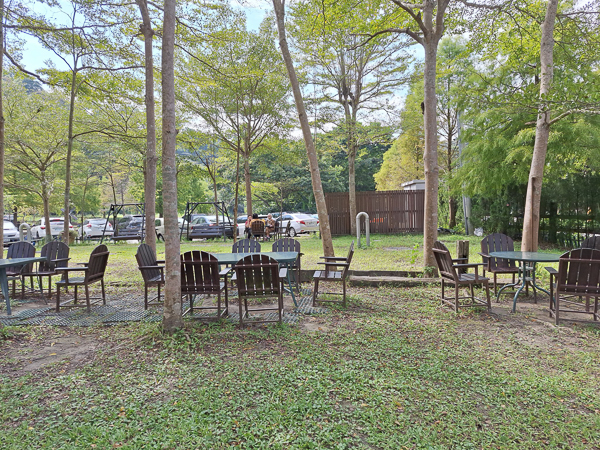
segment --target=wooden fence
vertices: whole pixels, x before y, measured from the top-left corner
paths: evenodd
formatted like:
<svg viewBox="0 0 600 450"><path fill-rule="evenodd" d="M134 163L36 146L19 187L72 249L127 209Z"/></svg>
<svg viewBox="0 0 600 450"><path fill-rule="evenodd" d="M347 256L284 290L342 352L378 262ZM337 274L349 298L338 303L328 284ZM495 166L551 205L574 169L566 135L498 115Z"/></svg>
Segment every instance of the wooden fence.
<svg viewBox="0 0 600 450"><path fill-rule="evenodd" d="M385 234L408 233L422 233L424 221L424 191L377 191L375 192L357 192L357 213L366 212L369 216L371 233ZM356 217L350 218L348 193L325 193L332 235L350 235L350 220L354 221Z"/></svg>

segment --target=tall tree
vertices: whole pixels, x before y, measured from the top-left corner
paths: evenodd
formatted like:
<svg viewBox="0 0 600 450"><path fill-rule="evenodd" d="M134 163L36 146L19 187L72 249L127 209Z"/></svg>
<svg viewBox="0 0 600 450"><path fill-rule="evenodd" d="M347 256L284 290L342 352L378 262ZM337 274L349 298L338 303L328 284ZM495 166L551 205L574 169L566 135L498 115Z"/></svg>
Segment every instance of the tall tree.
<svg viewBox="0 0 600 450"><path fill-rule="evenodd" d="M276 18L280 47L289 77L295 101L307 153L311 175L312 185L319 220L324 256L334 256L334 251L328 214L321 179L317 156L314 144L301 90L287 42L285 26L285 0L272 0Z"/></svg>
<svg viewBox="0 0 600 450"><path fill-rule="evenodd" d="M3 224L4 216L4 180L5 148L5 123L3 103L3 77L4 73L3 68L5 40L4 28L5 18L4 0L0 0L0 216ZM3 258L4 243L2 234L0 238L0 258Z"/></svg>
<svg viewBox="0 0 600 450"><path fill-rule="evenodd" d="M180 280L181 273L180 262L180 246L177 201L176 122L175 98L174 55L176 19L176 0L164 0L164 12L162 46L162 166L163 188L163 210L165 226L165 296L163 318L163 329L167 332L171 332L183 326L182 317L181 289Z"/></svg>

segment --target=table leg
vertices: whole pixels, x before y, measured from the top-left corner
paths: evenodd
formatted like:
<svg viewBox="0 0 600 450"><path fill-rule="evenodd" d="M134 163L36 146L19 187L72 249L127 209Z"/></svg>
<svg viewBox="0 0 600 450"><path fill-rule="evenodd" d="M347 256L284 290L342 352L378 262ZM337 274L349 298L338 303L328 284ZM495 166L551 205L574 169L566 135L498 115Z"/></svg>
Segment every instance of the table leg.
<svg viewBox="0 0 600 450"><path fill-rule="evenodd" d="M546 293L550 296L551 296L551 293L547 290L537 285L535 281L535 263L534 265L534 269L532 281L532 285L539 290L540 290Z"/></svg>
<svg viewBox="0 0 600 450"><path fill-rule="evenodd" d="M512 312L515 313L516 311L516 305L517 299L521 292L525 287L527 284L527 268L526 264L522 261L519 262L520 266L520 277L521 285L516 292L513 299L513 305Z"/></svg>
<svg viewBox="0 0 600 450"><path fill-rule="evenodd" d="M298 307L294 293L294 291L292 285L290 273L291 269L290 268L290 264L286 263L285 266L287 269L286 273L289 289L289 291L291 295L295 306Z"/></svg>
<svg viewBox="0 0 600 450"><path fill-rule="evenodd" d="M7 315L11 315L11 309L9 295L8 281L6 273L6 268L0 268L0 285L2 292L3 295L5 299L7 311Z"/></svg>
<svg viewBox="0 0 600 450"><path fill-rule="evenodd" d="M520 272L519 271L519 276L516 282L514 283L506 284L498 291L497 296L497 302L499 302L500 296L503 290L509 287L514 287L519 285L522 281Z"/></svg>

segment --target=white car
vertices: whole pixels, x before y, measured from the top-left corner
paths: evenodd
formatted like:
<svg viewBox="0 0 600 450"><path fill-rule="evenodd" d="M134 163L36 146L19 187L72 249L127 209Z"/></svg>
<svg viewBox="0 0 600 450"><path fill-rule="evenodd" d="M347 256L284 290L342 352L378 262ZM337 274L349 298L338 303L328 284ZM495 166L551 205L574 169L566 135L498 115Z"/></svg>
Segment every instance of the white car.
<svg viewBox="0 0 600 450"><path fill-rule="evenodd" d="M19 232L16 226L10 221L4 220L3 223L3 237L4 237L3 241L5 246L15 242L19 241Z"/></svg>
<svg viewBox="0 0 600 450"><path fill-rule="evenodd" d="M107 237L112 237L114 233L113 227L111 223L106 219L102 218L92 218L90 219L86 219L79 230L79 235L82 239L86 239L101 238L103 234ZM106 225L106 233L104 231Z"/></svg>
<svg viewBox="0 0 600 450"><path fill-rule="evenodd" d="M155 220L155 224L156 234L158 239L162 239L164 242L164 218L156 218ZM185 222L183 218L178 218L178 223L180 230L181 233L182 229L185 233L184 224Z"/></svg>
<svg viewBox="0 0 600 450"><path fill-rule="evenodd" d="M319 221L307 214L299 213L284 213L282 217L278 221L281 227L284 231L287 227L289 221L290 225L290 236L294 237L298 234L302 233L315 232L319 231Z"/></svg>
<svg viewBox="0 0 600 450"><path fill-rule="evenodd" d="M46 237L46 228L45 219L41 218L31 229L32 239L37 240ZM55 217L50 219L50 228L52 236L55 237L63 232L64 224L64 219ZM72 230L74 225L69 224L69 228Z"/></svg>

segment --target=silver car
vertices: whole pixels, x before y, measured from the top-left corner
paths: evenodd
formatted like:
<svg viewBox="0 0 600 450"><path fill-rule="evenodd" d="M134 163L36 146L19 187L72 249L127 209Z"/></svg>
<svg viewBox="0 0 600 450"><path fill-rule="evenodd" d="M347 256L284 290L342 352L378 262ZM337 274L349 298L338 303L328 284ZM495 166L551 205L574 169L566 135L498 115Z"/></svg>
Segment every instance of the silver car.
<svg viewBox="0 0 600 450"><path fill-rule="evenodd" d="M79 230L79 234L81 238L86 239L101 238L103 235L107 237L112 237L114 233L113 227L111 223L106 219L102 218L93 218L85 220ZM106 233L104 231L106 226Z"/></svg>
<svg viewBox="0 0 600 450"><path fill-rule="evenodd" d="M11 243L19 241L19 233L17 228L11 221L3 220L3 229L4 245L6 246L11 244Z"/></svg>

